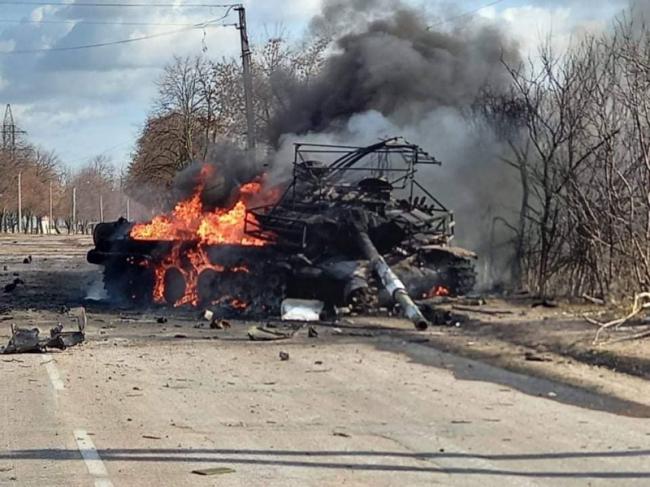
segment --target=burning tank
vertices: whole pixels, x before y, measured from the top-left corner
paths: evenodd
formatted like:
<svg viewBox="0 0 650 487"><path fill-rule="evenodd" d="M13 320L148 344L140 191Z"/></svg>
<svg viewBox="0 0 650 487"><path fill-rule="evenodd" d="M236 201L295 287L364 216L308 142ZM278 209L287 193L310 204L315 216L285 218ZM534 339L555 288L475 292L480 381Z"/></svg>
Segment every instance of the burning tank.
<svg viewBox="0 0 650 487"><path fill-rule="evenodd" d="M360 312L371 312L397 304L419 329L428 325L413 300L443 295L462 295L472 290L476 280L473 261L477 257L473 252L453 246L454 214L432 195L418 177L420 168L441 164L419 147L400 138L391 138L366 147L340 146L301 143L295 145L292 178L282 189L269 189L262 179L240 186L235 204L228 208L205 210L200 199L202 181L191 199L178 203L171 214L158 216L148 223L137 224L121 219L116 222L99 224L94 231L95 248L88 253L88 262L103 265L105 288L113 298L144 304L211 306L223 314L257 317L279 314L281 301L287 297L322 300L329 309L345 306Z"/></svg>

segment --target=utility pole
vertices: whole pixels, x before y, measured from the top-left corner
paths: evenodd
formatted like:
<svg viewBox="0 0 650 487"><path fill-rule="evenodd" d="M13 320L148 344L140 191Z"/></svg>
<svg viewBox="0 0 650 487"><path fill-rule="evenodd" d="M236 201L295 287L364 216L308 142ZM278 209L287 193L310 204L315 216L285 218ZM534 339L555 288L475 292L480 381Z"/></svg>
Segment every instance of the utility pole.
<svg viewBox="0 0 650 487"><path fill-rule="evenodd" d="M49 187L49 215L48 230L48 234L52 234L53 220L53 186L51 181L50 180Z"/></svg>
<svg viewBox="0 0 650 487"><path fill-rule="evenodd" d="M128 196L126 199L126 218L129 222L130 220L130 199Z"/></svg>
<svg viewBox="0 0 650 487"><path fill-rule="evenodd" d="M76 233L76 187L73 187L72 190L72 216L71 214L72 219L71 224L73 233L77 234Z"/></svg>
<svg viewBox="0 0 650 487"><path fill-rule="evenodd" d="M234 9L237 10L239 15L239 23L237 28L240 32L243 78L244 88L247 131L247 149L253 152L256 146L255 119L253 103L253 88L251 68L251 52L247 33L245 7L240 5Z"/></svg>
<svg viewBox="0 0 650 487"><path fill-rule="evenodd" d="M22 195L21 180L22 174L20 171L18 174L18 185L17 190L18 199L17 203L18 217L18 233L22 233Z"/></svg>
<svg viewBox="0 0 650 487"><path fill-rule="evenodd" d="M100 222L103 222L104 220L103 200L103 195L101 194L100 193L99 200L100 219Z"/></svg>

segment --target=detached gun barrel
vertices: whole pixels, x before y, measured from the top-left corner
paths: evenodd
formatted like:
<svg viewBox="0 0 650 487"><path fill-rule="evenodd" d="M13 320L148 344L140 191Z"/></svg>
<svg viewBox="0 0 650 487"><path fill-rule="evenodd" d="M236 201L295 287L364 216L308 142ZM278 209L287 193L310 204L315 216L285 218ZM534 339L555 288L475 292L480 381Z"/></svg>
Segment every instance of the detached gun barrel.
<svg viewBox="0 0 650 487"><path fill-rule="evenodd" d="M405 314L414 324L418 330L425 330L429 324L409 295L405 286L397 276L379 253L366 232L361 230L357 231L359 244L365 255L369 260L375 272L376 272L385 288L396 302L400 304Z"/></svg>

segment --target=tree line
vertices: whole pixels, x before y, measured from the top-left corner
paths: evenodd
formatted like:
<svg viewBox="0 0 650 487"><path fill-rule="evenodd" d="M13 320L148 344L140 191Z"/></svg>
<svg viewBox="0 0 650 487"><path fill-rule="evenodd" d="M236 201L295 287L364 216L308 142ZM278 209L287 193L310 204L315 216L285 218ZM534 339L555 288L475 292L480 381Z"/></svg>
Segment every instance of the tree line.
<svg viewBox="0 0 650 487"><path fill-rule="evenodd" d="M97 222L104 220L113 220L126 214L127 197L123 189L123 179L109 159L100 155L84 165L73 170L65 166L54 152L45 151L21 140L13 150L0 149L0 171L3 176L0 180L0 232L45 234L50 233L89 233ZM142 210L136 203L129 203L134 212Z"/></svg>
<svg viewBox="0 0 650 487"><path fill-rule="evenodd" d="M487 89L479 103L481 112L496 130L505 148L501 159L518 174L521 198L517 215L503 220L511 232L510 276L514 284L541 294L595 295L603 297L629 294L650 288L650 34L646 27L628 16L622 16L603 34L586 36L562 53L556 53L547 44L540 49L538 57L518 66L504 65L513 80L509 92L496 94Z"/></svg>

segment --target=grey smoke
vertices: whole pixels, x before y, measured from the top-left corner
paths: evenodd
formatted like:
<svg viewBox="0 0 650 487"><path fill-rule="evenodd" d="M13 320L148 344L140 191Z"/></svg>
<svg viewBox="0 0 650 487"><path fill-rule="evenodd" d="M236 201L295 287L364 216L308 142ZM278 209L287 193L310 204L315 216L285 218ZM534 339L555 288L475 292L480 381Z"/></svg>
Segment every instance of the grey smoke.
<svg viewBox="0 0 650 487"><path fill-rule="evenodd" d="M319 32L336 30L345 32L361 25L361 31L347 32L336 41L336 51L328 57L319 76L307 83L291 87L277 86L289 98L284 107L272 122L269 136L272 143L277 146L283 134L334 131L344 128L351 116L373 109L403 125L419 120L432 110L442 107L464 107L471 104L484 85L505 86L508 82L508 76L501 63L501 58L512 63L518 59L517 47L494 26L484 25L447 32L428 30L426 21L420 12L400 4L387 11L382 0L355 0L351 2L330 1L325 3L322 14L312 21L312 29ZM277 76L282 83L286 83L286 76Z"/></svg>

